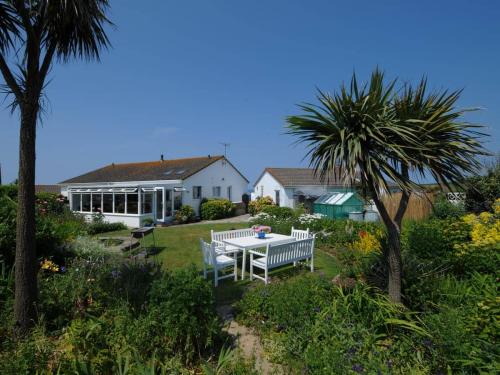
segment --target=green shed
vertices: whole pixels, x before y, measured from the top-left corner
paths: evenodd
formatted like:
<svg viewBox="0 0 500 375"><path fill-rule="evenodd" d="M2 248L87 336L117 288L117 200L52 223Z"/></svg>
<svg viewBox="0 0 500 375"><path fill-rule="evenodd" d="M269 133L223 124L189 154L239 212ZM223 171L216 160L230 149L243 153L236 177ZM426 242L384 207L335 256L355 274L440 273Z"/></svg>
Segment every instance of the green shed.
<svg viewBox="0 0 500 375"><path fill-rule="evenodd" d="M363 212L364 206L364 202L358 194L354 192L332 192L321 195L314 203L313 208L314 213L318 213L326 216L330 218L348 218L350 212Z"/></svg>

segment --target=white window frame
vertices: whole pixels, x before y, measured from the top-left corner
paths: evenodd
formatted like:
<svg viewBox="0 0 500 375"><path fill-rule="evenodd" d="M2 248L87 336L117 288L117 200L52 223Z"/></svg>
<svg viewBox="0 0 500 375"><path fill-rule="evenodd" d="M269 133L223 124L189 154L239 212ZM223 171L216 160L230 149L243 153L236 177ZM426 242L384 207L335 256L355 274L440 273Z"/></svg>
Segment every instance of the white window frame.
<svg viewBox="0 0 500 375"><path fill-rule="evenodd" d="M231 186L227 186L227 196L228 200L232 201L232 186L230 185Z"/></svg>
<svg viewBox="0 0 500 375"><path fill-rule="evenodd" d="M215 197L220 198L221 196L221 186L213 186L212 191L212 196ZM217 194L216 192L217 190Z"/></svg>

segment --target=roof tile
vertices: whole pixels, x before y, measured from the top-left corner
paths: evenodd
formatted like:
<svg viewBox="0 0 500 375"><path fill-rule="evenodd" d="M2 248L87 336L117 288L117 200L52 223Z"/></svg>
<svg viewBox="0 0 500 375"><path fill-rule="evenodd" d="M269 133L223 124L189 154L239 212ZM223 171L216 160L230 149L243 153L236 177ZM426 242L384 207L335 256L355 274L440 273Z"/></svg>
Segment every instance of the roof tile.
<svg viewBox="0 0 500 375"><path fill-rule="evenodd" d="M146 162L128 163L117 164L113 163L104 167L81 175L61 182L61 184L86 183L117 182L142 181L171 180L180 180L185 179L210 165L215 162L224 158L224 156L210 156L206 157L198 157L168 160L162 160Z"/></svg>

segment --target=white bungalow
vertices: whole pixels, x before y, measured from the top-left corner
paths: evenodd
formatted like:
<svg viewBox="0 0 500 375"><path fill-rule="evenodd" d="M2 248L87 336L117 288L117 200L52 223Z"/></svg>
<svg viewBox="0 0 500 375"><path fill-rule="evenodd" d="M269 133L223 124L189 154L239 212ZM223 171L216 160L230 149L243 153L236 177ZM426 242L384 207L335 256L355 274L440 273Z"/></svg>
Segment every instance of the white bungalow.
<svg viewBox="0 0 500 375"><path fill-rule="evenodd" d="M159 223L171 221L176 211L183 205L191 205L198 215L201 198L226 198L236 203L241 202L241 197L247 190L249 181L223 156L210 156L204 157L164 160L163 155L159 161L119 164L114 163L60 183L62 194L67 195L72 211L82 213L88 218L100 211L108 222L122 222L131 227L141 226L145 218L150 218Z"/></svg>
<svg viewBox="0 0 500 375"><path fill-rule="evenodd" d="M353 187L344 185L337 176L332 174L328 179L323 180L316 175L313 169L307 168L266 168L261 174L254 185L252 200L258 197L267 196L271 197L276 205L293 208L299 204L303 204L310 210L312 210L312 202L322 195L328 192L348 192L356 190Z"/></svg>

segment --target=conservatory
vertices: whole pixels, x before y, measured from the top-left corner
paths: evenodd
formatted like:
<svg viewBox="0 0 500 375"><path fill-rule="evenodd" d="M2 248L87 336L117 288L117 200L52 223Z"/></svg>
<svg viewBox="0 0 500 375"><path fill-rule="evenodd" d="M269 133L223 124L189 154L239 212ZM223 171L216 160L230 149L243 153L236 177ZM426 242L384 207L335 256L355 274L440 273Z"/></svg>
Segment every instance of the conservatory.
<svg viewBox="0 0 500 375"><path fill-rule="evenodd" d="M182 206L182 194L185 189L179 186L120 186L114 187L103 186L99 187L80 187L68 189L68 194L71 210L85 215L89 218L98 213L103 214L108 222L123 222L129 226L141 226L144 219L149 218L156 222L160 222L169 221L172 217L174 212Z"/></svg>
<svg viewBox="0 0 500 375"><path fill-rule="evenodd" d="M224 156L199 157L165 160L162 155L157 161L117 164L113 163L59 183L62 194L68 197L72 211L80 213L89 220L101 213L107 222L121 222L130 227L141 227L147 221L157 223L171 222L182 205L191 206L197 215L203 198L226 198L234 202L239 202L238 200L247 189L248 181Z"/></svg>

